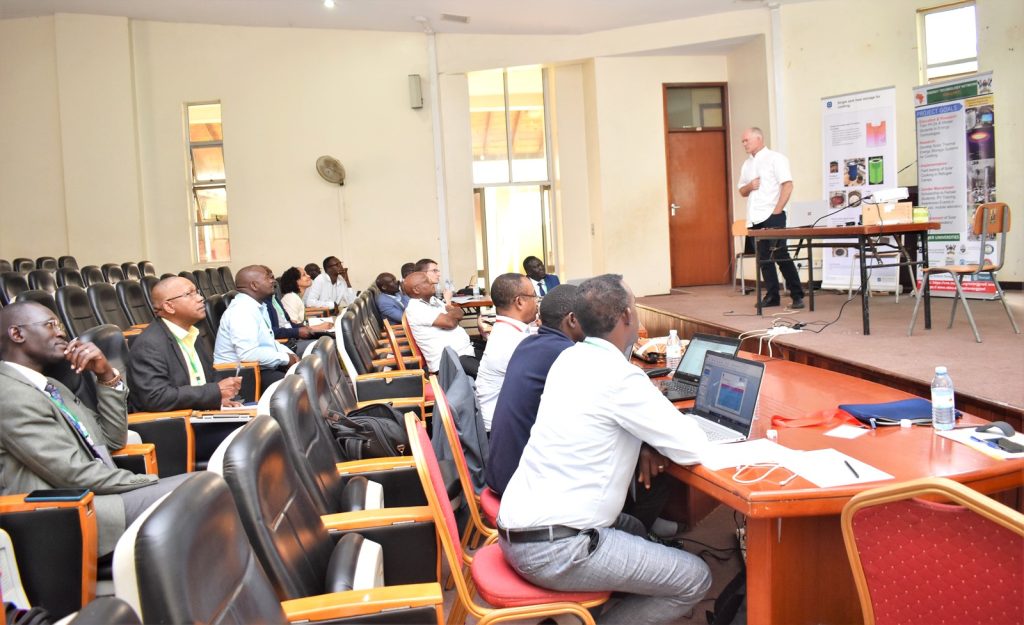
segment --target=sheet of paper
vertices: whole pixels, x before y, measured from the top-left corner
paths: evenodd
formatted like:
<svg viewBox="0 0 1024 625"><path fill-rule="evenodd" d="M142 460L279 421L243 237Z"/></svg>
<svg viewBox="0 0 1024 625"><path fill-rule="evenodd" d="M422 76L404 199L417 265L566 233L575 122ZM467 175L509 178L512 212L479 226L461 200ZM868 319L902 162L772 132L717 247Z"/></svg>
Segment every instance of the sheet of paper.
<svg viewBox="0 0 1024 625"><path fill-rule="evenodd" d="M785 447L767 439L755 439L742 442L709 446L701 455L701 463L710 470L719 470L724 468L757 463L764 463L773 462L782 464L793 455L798 455L802 453Z"/></svg>
<svg viewBox="0 0 1024 625"><path fill-rule="evenodd" d="M846 439L854 439L868 433L870 430L852 425L844 424L836 427L824 434L829 436Z"/></svg>
<svg viewBox="0 0 1024 625"><path fill-rule="evenodd" d="M893 476L836 450L830 448L821 450L807 451L791 457L782 465L819 487L828 487L893 479Z"/></svg>
<svg viewBox="0 0 1024 625"><path fill-rule="evenodd" d="M1024 452L1018 453L1010 453L991 447L985 443L973 440L972 437L984 440L1000 439L1003 436L993 433L979 433L973 428L964 428L944 431L935 431L938 435L961 443L989 456L997 459L1024 458ZM1024 446L1024 434L1017 433L1009 439Z"/></svg>

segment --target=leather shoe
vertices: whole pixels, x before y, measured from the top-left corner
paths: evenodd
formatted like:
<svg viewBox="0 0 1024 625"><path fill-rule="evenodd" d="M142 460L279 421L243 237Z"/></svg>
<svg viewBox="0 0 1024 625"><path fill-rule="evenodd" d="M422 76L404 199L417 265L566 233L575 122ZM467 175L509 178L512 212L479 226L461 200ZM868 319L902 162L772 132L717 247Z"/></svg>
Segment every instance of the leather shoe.
<svg viewBox="0 0 1024 625"><path fill-rule="evenodd" d="M770 307L776 307L780 305L780 300L777 298L772 298L766 297L761 300L760 305L761 308Z"/></svg>
<svg viewBox="0 0 1024 625"><path fill-rule="evenodd" d="M802 297L794 297L791 304L790 309L804 309L805 307L804 301Z"/></svg>

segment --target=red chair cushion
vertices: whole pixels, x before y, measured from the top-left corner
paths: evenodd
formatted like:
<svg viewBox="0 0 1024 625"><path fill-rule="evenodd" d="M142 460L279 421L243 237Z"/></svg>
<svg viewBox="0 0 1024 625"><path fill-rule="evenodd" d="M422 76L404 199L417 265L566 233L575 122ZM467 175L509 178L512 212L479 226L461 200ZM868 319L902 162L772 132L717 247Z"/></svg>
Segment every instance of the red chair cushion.
<svg viewBox="0 0 1024 625"><path fill-rule="evenodd" d="M425 382L424 387L424 397L425 401L429 403L435 401L435 395L433 385Z"/></svg>
<svg viewBox="0 0 1024 625"><path fill-rule="evenodd" d="M491 528L497 528L496 520L501 501L497 494L489 488L485 487L480 494L481 511L486 522Z"/></svg>
<svg viewBox="0 0 1024 625"><path fill-rule="evenodd" d="M530 606L548 603L563 602L592 603L607 600L611 592L562 592L543 588L532 584L522 578L509 566L497 544L490 544L477 551L472 562L471 570L479 595L492 606L499 608Z"/></svg>

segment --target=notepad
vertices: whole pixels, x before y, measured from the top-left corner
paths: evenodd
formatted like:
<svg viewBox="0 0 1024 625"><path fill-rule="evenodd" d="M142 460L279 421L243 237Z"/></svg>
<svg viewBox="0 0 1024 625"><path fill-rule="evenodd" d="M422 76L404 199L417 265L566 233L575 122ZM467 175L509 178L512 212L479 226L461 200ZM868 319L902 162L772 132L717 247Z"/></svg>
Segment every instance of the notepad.
<svg viewBox="0 0 1024 625"><path fill-rule="evenodd" d="M873 466L830 448L803 452L797 455L790 456L782 465L806 480L821 488L894 479L893 476Z"/></svg>

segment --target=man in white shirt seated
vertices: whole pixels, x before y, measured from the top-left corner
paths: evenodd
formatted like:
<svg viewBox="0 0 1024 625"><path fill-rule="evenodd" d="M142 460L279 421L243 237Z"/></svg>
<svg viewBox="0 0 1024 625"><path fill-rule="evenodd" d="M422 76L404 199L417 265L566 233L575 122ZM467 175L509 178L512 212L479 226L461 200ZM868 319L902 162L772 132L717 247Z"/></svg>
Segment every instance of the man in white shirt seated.
<svg viewBox="0 0 1024 625"><path fill-rule="evenodd" d="M607 274L587 280L579 288L574 312L587 338L562 352L549 370L537 417L519 466L503 494L498 520L500 546L509 564L523 577L536 585L561 591L614 591L628 594L597 617L597 623L672 623L691 610L710 588L709 567L696 555L646 540L643 525L635 518L621 513L643 441L678 464L695 464L708 444L706 436L693 419L680 413L628 358L640 327L633 294L620 276Z"/></svg>
<svg viewBox="0 0 1024 625"><path fill-rule="evenodd" d="M490 292L497 315L485 347L478 371L476 392L480 405L485 430L490 431L495 407L503 383L508 362L519 343L529 335L529 325L536 321L538 296L530 279L518 273L509 273L498 276L493 282Z"/></svg>
<svg viewBox="0 0 1024 625"><path fill-rule="evenodd" d="M330 256L324 259L323 264L324 272L316 277L311 285L303 295L305 306L313 308L326 308L333 311L337 308L339 312L356 300L356 294L351 285L348 275L348 270L337 257Z"/></svg>
<svg viewBox="0 0 1024 625"><path fill-rule="evenodd" d="M289 366L298 361L297 355L275 339L265 301L274 293L274 273L266 266L252 265L241 268L235 278L236 288L239 293L232 301L221 318L215 345L214 364L256 361L260 363L261 390L265 390L270 384L283 378Z"/></svg>
<svg viewBox="0 0 1024 625"><path fill-rule="evenodd" d="M437 372L444 348L450 346L458 354L461 364L468 375L475 378L479 367L479 357L467 332L459 324L465 314L459 306L446 303L434 296L434 286L425 272L413 272L405 280L402 286L410 298L405 314L414 338L427 363L428 371Z"/></svg>

